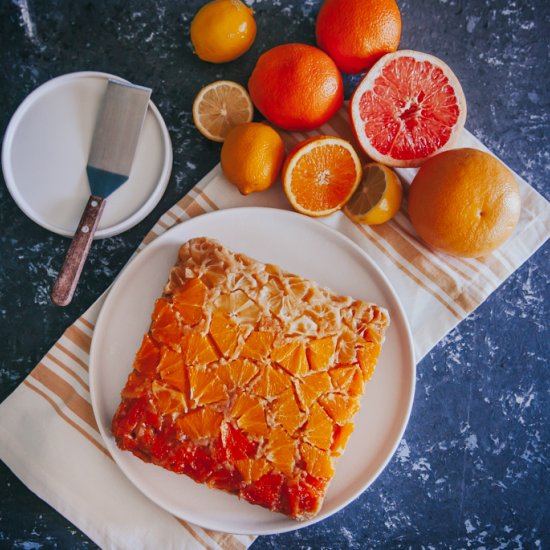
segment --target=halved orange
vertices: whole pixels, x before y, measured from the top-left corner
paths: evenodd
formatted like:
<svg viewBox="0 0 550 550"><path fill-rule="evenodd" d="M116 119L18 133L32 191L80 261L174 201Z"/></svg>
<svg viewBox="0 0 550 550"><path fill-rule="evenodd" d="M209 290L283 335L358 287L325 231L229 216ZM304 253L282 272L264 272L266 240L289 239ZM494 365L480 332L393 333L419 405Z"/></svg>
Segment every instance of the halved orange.
<svg viewBox="0 0 550 550"><path fill-rule="evenodd" d="M235 127L240 124L251 122L253 117L253 105L249 95L245 88L236 82L221 80L212 83L201 89L194 101L192 111L195 125L202 134L209 139L218 142L223 142L228 133Z"/></svg>
<svg viewBox="0 0 550 550"><path fill-rule="evenodd" d="M364 168L364 174L360 184L344 208L344 212L355 222L371 225L384 223L394 217L400 207L402 199L402 186L396 173L386 166L376 163L369 163Z"/></svg>
<svg viewBox="0 0 550 550"><path fill-rule="evenodd" d="M315 217L327 215L341 208L350 198L359 184L362 174L361 163L357 154L352 145L344 139L328 136L320 136L308 139L296 145L289 153L283 167L282 178L285 192L294 209L302 213Z"/></svg>

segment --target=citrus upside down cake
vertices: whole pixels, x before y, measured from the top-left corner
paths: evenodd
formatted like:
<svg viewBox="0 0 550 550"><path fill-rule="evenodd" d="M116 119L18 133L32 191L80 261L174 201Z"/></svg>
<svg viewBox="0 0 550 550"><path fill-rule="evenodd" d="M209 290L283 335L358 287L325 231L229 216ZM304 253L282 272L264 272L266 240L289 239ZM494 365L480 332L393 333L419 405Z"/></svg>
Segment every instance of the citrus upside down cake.
<svg viewBox="0 0 550 550"><path fill-rule="evenodd" d="M372 376L389 319L386 310L372 304L339 296L313 282L229 250L207 238L195 238L181 246L177 263L172 269L162 297L156 301L151 324L136 355L132 371L121 394L123 398L112 420L112 431L119 447L143 459L213 487L233 493L248 501L301 520L313 517L320 509L329 482L334 474L334 460L342 453L353 428L352 418L358 410L366 381Z"/></svg>

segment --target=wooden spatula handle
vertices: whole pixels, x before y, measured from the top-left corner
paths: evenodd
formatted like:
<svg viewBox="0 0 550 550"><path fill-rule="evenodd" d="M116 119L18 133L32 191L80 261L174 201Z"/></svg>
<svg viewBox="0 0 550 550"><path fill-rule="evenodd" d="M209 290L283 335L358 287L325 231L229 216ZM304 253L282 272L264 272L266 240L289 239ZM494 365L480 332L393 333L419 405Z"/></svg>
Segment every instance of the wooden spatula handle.
<svg viewBox="0 0 550 550"><path fill-rule="evenodd" d="M91 195L83 213L76 232L65 257L64 262L52 289L51 298L56 305L65 306L71 302L98 225L103 210L105 205L105 199L101 197Z"/></svg>

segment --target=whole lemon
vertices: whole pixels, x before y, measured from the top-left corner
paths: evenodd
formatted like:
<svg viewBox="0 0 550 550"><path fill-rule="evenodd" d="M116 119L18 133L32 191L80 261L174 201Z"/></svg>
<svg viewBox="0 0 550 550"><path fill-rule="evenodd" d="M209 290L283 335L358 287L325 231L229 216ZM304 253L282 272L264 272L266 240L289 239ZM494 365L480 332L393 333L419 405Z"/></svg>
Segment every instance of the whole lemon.
<svg viewBox="0 0 550 550"><path fill-rule="evenodd" d="M275 182L280 172L284 156L284 144L281 137L273 128L262 123L251 122L239 125L230 131L226 138L221 151L221 167L228 180L232 183L245 195L267 189Z"/></svg>
<svg viewBox="0 0 550 550"><path fill-rule="evenodd" d="M252 10L239 0L214 0L204 5L196 14L191 24L191 40L196 53L200 59L214 63L221 63L231 61L242 55L251 47L256 35L256 25Z"/></svg>
<svg viewBox="0 0 550 550"><path fill-rule="evenodd" d="M479 257L490 253L503 244L512 233L519 219L521 203L518 187L513 174L504 164L490 154L475 149L463 148L445 151L430 158L421 166L410 187L408 206L411 221L421 238L434 248L451 255L462 257Z"/></svg>

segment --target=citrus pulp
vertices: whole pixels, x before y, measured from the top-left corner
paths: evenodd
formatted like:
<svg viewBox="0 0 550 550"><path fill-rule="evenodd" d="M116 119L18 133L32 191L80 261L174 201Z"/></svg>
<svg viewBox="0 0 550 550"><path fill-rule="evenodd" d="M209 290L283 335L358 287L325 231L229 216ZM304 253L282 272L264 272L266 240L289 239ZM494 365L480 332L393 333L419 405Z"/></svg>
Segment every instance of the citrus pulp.
<svg viewBox="0 0 550 550"><path fill-rule="evenodd" d="M384 223L394 217L400 207L402 198L402 187L396 173L386 166L376 163L370 163L363 168L363 177L358 187L344 208L345 213L354 221L370 225L374 225Z"/></svg>
<svg viewBox="0 0 550 550"><path fill-rule="evenodd" d="M341 208L351 196L359 183L362 173L361 164L357 154L350 143L340 138L328 136L320 136L308 139L298 144L290 151L285 162L282 175L284 190L293 207L299 212L315 217L327 215Z"/></svg>
<svg viewBox="0 0 550 550"><path fill-rule="evenodd" d="M369 157L378 162L391 166L407 167L418 166L428 158L444 150L452 147L463 128L466 116L466 103L460 83L449 67L441 60L428 54L407 50L403 50L383 56L372 68L358 86L350 101L350 116L358 141Z"/></svg>
<svg viewBox="0 0 550 550"><path fill-rule="evenodd" d="M201 89L194 101L192 110L194 123L198 130L207 138L217 142L223 142L229 131L238 125L244 123L251 122L253 117L253 106L250 98L245 88L235 82L224 80L212 83Z"/></svg>

